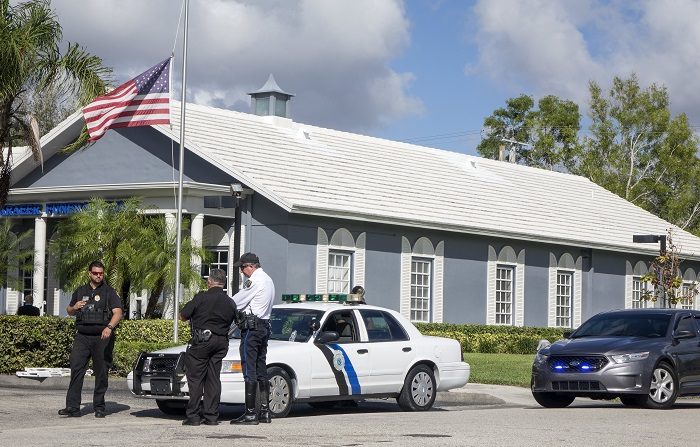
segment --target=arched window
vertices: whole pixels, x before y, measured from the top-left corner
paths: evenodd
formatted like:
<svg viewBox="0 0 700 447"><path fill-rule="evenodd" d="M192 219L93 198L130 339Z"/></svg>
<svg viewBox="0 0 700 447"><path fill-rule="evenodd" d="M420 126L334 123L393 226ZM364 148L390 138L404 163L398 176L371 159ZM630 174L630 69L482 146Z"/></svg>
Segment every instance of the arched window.
<svg viewBox="0 0 700 447"><path fill-rule="evenodd" d="M581 323L582 271L582 256L575 259L570 253L563 253L557 261L556 254L550 253L549 272L548 317L548 326L571 328L578 327Z"/></svg>
<svg viewBox="0 0 700 447"><path fill-rule="evenodd" d="M680 290L682 298L679 301L676 307L686 309L698 309L697 296L698 293L697 288L697 274L693 268L686 268L682 275L683 281Z"/></svg>
<svg viewBox="0 0 700 447"><path fill-rule="evenodd" d="M517 253L511 246L505 246L497 253L493 246L489 246L487 269L488 269L487 302L487 324L523 326L524 322L524 271L525 253L524 249Z"/></svg>
<svg viewBox="0 0 700 447"><path fill-rule="evenodd" d="M653 287L649 282L642 281L642 277L648 273L648 267L646 263L642 261L638 261L633 267L630 261L626 261L626 273L625 296L625 308L641 308L654 307L654 303L643 298L644 294Z"/></svg>
<svg viewBox="0 0 700 447"><path fill-rule="evenodd" d="M316 293L349 293L354 285L364 285L365 277L365 257L366 233L360 233L356 240L350 231L344 228L336 229L329 240L325 230L319 227L317 234L316 286Z"/></svg>
<svg viewBox="0 0 700 447"><path fill-rule="evenodd" d="M421 237L411 246L410 241L404 236L402 240L401 269L400 310L403 315L415 322L443 322L443 289L444 255L444 241L439 241L435 247L428 237Z"/></svg>

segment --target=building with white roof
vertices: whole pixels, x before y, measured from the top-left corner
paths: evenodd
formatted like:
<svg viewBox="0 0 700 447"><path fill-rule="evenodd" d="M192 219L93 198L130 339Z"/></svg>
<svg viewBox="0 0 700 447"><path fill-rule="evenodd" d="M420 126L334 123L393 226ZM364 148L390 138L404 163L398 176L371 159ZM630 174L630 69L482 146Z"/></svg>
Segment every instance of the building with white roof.
<svg viewBox="0 0 700 447"><path fill-rule="evenodd" d="M576 327L581 321L602 310L646 306L639 296L645 285L639 281L659 245L633 243L633 234L664 235L672 225L581 177L461 154L302 124L288 118L290 97L271 77L262 89L252 92L252 109L261 116L187 103L183 213L192 217L191 237L215 254L215 266L227 269L230 278L238 275L231 267L235 224L231 184L239 184L247 194L242 204L241 230L242 250L256 252L281 293L346 293L355 285L364 285L369 302L398 310L415 321ZM35 228L36 269L27 275L24 291L6 290L2 311L14 314L24 292L35 293L35 303L46 302L45 313L63 315L68 294L61 292L47 252L57 221L94 196L117 200L136 195L167 219L175 220L180 103L171 103L171 125L112 130L87 149L67 155L58 151L79 134L84 122L76 112L43 138L44 169L27 154L15 156L9 201L2 213L17 221L18 228ZM673 227L674 244L680 246L684 257L683 278L695 283L700 267L700 238ZM135 297L131 310L139 309L141 297Z"/></svg>

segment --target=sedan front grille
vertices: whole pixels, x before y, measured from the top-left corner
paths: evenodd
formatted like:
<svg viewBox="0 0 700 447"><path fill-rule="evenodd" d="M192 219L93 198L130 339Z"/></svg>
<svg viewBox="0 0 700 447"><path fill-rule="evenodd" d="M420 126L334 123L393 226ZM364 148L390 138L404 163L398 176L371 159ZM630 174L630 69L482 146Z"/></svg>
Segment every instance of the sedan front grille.
<svg viewBox="0 0 700 447"><path fill-rule="evenodd" d="M150 363L150 372L165 372L170 373L174 371L176 367L178 358L177 356L170 356L166 357L152 357Z"/></svg>
<svg viewBox="0 0 700 447"><path fill-rule="evenodd" d="M606 391L605 387L601 383L597 381L552 381L552 390L557 391Z"/></svg>
<svg viewBox="0 0 700 447"><path fill-rule="evenodd" d="M608 363L608 359L603 356L551 356L548 362L549 367L553 372L562 373L580 373L595 372L600 370Z"/></svg>

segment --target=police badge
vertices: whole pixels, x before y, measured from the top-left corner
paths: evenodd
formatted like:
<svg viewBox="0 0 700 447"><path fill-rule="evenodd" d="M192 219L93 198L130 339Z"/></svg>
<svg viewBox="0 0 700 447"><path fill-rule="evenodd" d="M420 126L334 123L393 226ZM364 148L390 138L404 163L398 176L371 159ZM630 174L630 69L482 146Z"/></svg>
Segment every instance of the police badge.
<svg viewBox="0 0 700 447"><path fill-rule="evenodd" d="M337 350L334 351L333 360L333 365L336 370L341 371L344 369L345 365L345 360L343 355L341 351Z"/></svg>
<svg viewBox="0 0 700 447"><path fill-rule="evenodd" d="M99 302L101 298L100 297L99 295L95 295L94 297L94 301L97 302Z"/></svg>

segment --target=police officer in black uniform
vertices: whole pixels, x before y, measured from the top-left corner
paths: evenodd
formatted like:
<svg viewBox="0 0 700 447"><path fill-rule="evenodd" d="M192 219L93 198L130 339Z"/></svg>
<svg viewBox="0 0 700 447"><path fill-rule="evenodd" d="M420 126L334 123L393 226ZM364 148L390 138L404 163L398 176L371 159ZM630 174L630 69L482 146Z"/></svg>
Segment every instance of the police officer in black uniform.
<svg viewBox="0 0 700 447"><path fill-rule="evenodd" d="M104 282L104 264L99 261L94 261L88 266L89 282L75 291L67 308L67 314L76 316L76 333L70 356L71 377L66 399L66 407L58 411L59 415L75 417L80 415L81 397L83 382L89 360L92 358L95 377L93 404L95 417L105 418L105 394L108 387L108 372L111 367L115 336L114 330L123 315L121 300L114 289Z"/></svg>
<svg viewBox="0 0 700 447"><path fill-rule="evenodd" d="M232 424L241 424L256 425L260 422L270 423L269 400L270 387L267 375L266 356L270 331L269 319L275 294L275 288L272 280L261 267L258 256L253 253L244 253L233 266L240 267L241 272L246 276L242 289L232 297L238 309L244 314L240 325L241 335L240 353L245 384L245 413L238 418L231 421ZM256 398L258 387L260 392L260 412L256 415Z"/></svg>
<svg viewBox="0 0 700 447"><path fill-rule="evenodd" d="M211 269L207 282L209 290L197 294L183 308L180 314L181 321L191 321L192 337L185 358L185 366L188 383L189 399L186 411L187 419L183 421L183 425L199 426L202 422L207 425L218 425L218 421L221 387L220 376L223 359L228 351L228 331L233 321L236 308L230 297L222 290L226 280L226 273L221 269Z"/></svg>
<svg viewBox="0 0 700 447"><path fill-rule="evenodd" d="M40 316L40 308L33 306L33 297L30 293L24 296L24 302L23 306L20 306L17 311L17 315L22 316Z"/></svg>

